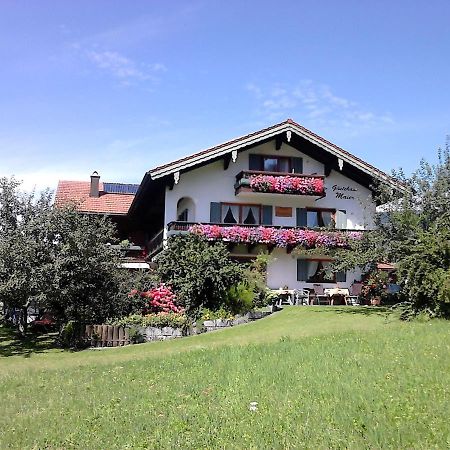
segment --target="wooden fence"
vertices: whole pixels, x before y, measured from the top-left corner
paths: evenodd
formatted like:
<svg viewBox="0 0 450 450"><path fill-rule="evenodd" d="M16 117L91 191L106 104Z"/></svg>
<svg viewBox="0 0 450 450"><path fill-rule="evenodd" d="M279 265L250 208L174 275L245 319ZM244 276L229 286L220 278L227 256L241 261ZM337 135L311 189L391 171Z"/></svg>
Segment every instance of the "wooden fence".
<svg viewBox="0 0 450 450"><path fill-rule="evenodd" d="M90 341L92 347L113 347L122 346L130 344L130 341L128 329L120 326L106 325L86 325L84 337L87 341Z"/></svg>

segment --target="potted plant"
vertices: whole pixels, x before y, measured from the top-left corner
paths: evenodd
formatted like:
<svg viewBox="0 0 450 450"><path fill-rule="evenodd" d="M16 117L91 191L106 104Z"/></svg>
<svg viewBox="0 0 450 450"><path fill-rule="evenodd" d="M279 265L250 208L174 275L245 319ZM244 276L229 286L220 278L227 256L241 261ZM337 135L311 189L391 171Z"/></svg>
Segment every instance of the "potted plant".
<svg viewBox="0 0 450 450"><path fill-rule="evenodd" d="M388 273L379 270L368 273L363 283L361 294L371 306L376 306L380 305L382 301L382 297L385 295L388 281Z"/></svg>

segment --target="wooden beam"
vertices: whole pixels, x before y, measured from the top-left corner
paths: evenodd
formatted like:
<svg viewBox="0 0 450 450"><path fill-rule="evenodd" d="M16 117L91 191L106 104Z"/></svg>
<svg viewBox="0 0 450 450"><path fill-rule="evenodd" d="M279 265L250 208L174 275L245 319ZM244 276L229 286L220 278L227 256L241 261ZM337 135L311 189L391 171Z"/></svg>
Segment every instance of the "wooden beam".
<svg viewBox="0 0 450 450"><path fill-rule="evenodd" d="M330 175L332 168L331 164L329 163L325 163L324 166L324 173L327 178Z"/></svg>
<svg viewBox="0 0 450 450"><path fill-rule="evenodd" d="M275 148L277 151L280 150L283 142L282 137L281 135L277 135L275 139Z"/></svg>
<svg viewBox="0 0 450 450"><path fill-rule="evenodd" d="M224 155L223 162L224 166L224 170L227 170L231 161L231 153L228 153Z"/></svg>

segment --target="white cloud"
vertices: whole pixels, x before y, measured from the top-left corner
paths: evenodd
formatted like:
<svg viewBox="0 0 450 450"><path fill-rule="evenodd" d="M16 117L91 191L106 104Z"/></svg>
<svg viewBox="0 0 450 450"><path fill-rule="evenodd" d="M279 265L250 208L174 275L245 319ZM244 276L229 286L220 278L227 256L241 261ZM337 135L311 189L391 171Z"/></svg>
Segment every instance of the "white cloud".
<svg viewBox="0 0 450 450"><path fill-rule="evenodd" d="M86 54L87 58L98 68L110 74L114 77L117 78L126 84L132 81L140 81L151 80L156 81L156 74L166 71L167 69L164 64L160 63L144 64L139 64L127 57L114 51L88 51Z"/></svg>
<svg viewBox="0 0 450 450"><path fill-rule="evenodd" d="M390 125L395 122L389 113L378 113L365 109L356 102L335 94L329 86L316 83L310 80L302 80L294 86L290 87L282 83L277 83L270 86L262 86L252 83L246 84L246 89L253 97L257 106L257 114L266 121L282 120L291 117L308 126L324 128L337 127L343 127L356 134L363 129Z"/></svg>

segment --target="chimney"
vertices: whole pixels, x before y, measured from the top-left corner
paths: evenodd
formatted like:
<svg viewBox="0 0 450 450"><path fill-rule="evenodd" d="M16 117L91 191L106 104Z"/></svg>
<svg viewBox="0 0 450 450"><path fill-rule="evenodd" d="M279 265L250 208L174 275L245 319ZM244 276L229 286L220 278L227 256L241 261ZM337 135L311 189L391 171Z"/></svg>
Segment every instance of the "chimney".
<svg viewBox="0 0 450 450"><path fill-rule="evenodd" d="M99 197L99 181L100 177L97 171L94 171L90 177L91 178L90 187L90 197Z"/></svg>

